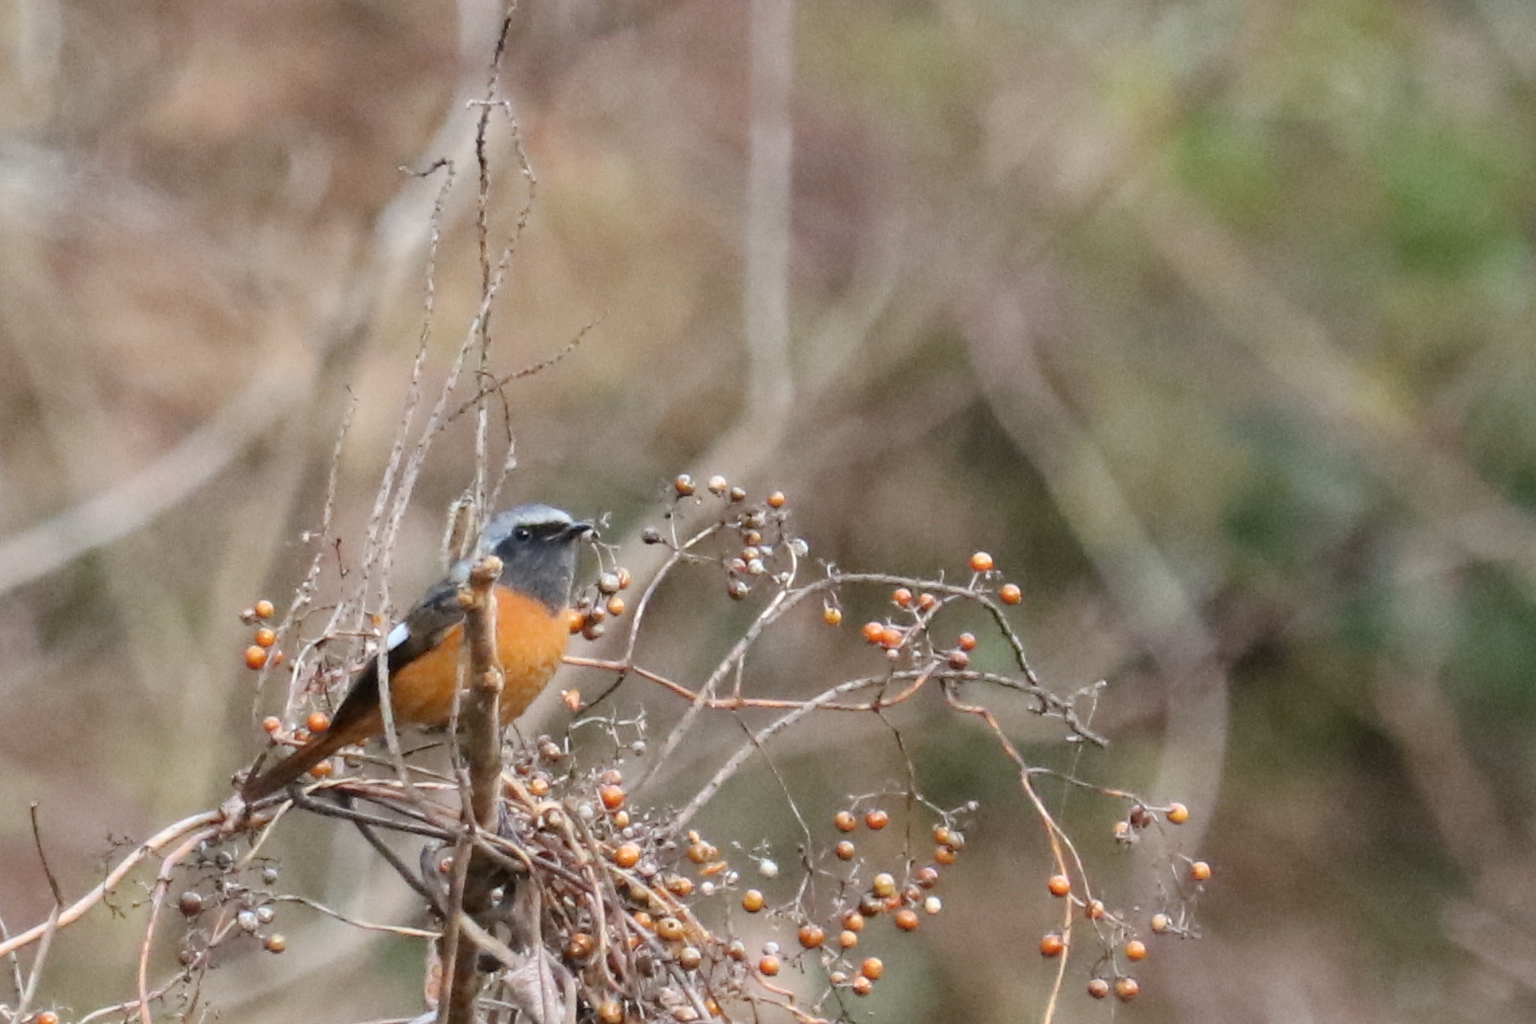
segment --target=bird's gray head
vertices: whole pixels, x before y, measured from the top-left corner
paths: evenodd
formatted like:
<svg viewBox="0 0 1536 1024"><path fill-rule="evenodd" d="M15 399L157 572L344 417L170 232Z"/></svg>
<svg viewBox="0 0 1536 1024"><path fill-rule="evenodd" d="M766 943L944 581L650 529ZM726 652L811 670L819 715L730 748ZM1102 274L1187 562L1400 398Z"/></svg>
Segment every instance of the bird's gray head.
<svg viewBox="0 0 1536 1024"><path fill-rule="evenodd" d="M481 555L493 553L504 562L499 581L505 586L539 600L554 614L567 607L570 601L576 563L576 541L594 530L592 522L576 520L565 511L541 503L527 503L493 515L482 535L476 551Z"/></svg>

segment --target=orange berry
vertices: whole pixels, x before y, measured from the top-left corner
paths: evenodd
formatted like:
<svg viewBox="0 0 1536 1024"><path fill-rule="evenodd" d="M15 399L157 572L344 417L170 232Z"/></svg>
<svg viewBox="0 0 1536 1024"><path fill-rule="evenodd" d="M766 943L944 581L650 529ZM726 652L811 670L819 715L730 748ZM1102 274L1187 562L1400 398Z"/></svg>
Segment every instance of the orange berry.
<svg viewBox="0 0 1536 1024"><path fill-rule="evenodd" d="M876 621L869 621L862 628L862 634L866 641L872 644L879 644L883 640L885 633L885 628L884 624Z"/></svg>
<svg viewBox="0 0 1536 1024"><path fill-rule="evenodd" d="M768 506L775 509L782 508L786 503L786 496L781 491L774 491L769 494L766 500Z"/></svg>
<svg viewBox="0 0 1536 1024"><path fill-rule="evenodd" d="M937 869L932 866L925 866L917 871L914 876L914 879L919 886L924 889L929 889L936 885L939 880L940 875Z"/></svg>
<svg viewBox="0 0 1536 1024"><path fill-rule="evenodd" d="M1059 956L1065 949L1065 943L1063 938L1059 933L1051 932L1042 937L1039 947L1040 952L1043 957L1052 958Z"/></svg>
<svg viewBox="0 0 1536 1024"><path fill-rule="evenodd" d="M770 977L775 976L781 971L781 962L777 956L771 955L765 955L760 960L758 966L759 973Z"/></svg>
<svg viewBox="0 0 1536 1024"><path fill-rule="evenodd" d="M674 479L673 484L675 490L678 495L684 497L692 495L695 490L694 482L689 474L680 474Z"/></svg>
<svg viewBox="0 0 1536 1024"><path fill-rule="evenodd" d="M609 615L617 617L622 615L626 609L626 602L620 597L616 595L608 599L606 605L606 609Z"/></svg>
<svg viewBox="0 0 1536 1024"><path fill-rule="evenodd" d="M273 604L270 600L262 599L255 603L252 610L254 615L260 619L266 619L271 617L276 612Z"/></svg>
<svg viewBox="0 0 1536 1024"><path fill-rule="evenodd" d="M1101 900L1095 899L1089 902L1085 909L1085 913L1088 918L1092 920L1097 920L1102 919L1105 915L1106 911L1104 903Z"/></svg>
<svg viewBox="0 0 1536 1024"><path fill-rule="evenodd" d="M261 725L263 730L269 734L275 734L281 730L282 726L281 720L275 716L268 716L263 719Z"/></svg>
<svg viewBox="0 0 1536 1024"><path fill-rule="evenodd" d="M844 832L852 832L857 826L857 821L853 814L845 810L846 811L839 811L834 817L834 823L838 830Z"/></svg>
<svg viewBox="0 0 1536 1024"><path fill-rule="evenodd" d="M586 618L584 614L573 608L565 610L565 617L567 626L570 633L574 634L582 631L586 624Z"/></svg>
<svg viewBox="0 0 1536 1024"><path fill-rule="evenodd" d="M286 661L286 654L282 651L277 651L272 654L271 663L274 667L280 666Z"/></svg>
<svg viewBox="0 0 1536 1024"><path fill-rule="evenodd" d="M836 844L835 853L838 858L844 860L850 860L856 855L856 847L853 842L846 840L842 840Z"/></svg>
<svg viewBox="0 0 1536 1024"><path fill-rule="evenodd" d="M685 946L678 954L678 964L685 970L696 970L702 963L702 953L694 946Z"/></svg>
<svg viewBox="0 0 1536 1024"><path fill-rule="evenodd" d="M836 626L840 624L842 620L842 611L837 607L830 605L825 605L823 612L823 618L826 623L831 626Z"/></svg>
<svg viewBox="0 0 1536 1024"><path fill-rule="evenodd" d="M763 909L766 901L763 893L755 889L749 889L744 893L741 901L743 909L750 913L757 913Z"/></svg>
<svg viewBox="0 0 1536 1024"><path fill-rule="evenodd" d="M868 812L865 817L865 825L872 830L879 830L884 828L889 823L890 819L889 814L883 810L879 809L875 809Z"/></svg>
<svg viewBox="0 0 1536 1024"><path fill-rule="evenodd" d="M910 908L903 908L894 915L894 921L897 927L905 931L914 931L919 927L920 921L918 914Z"/></svg>
<svg viewBox="0 0 1536 1024"><path fill-rule="evenodd" d="M316 778L322 779L330 777L334 771L332 763L328 758L319 762L309 769L309 773Z"/></svg>
<svg viewBox="0 0 1536 1024"><path fill-rule="evenodd" d="M650 914L644 911L638 911L633 916L637 925L648 930L653 930L655 927L655 922Z"/></svg>
<svg viewBox="0 0 1536 1024"><path fill-rule="evenodd" d="M274 933L270 935L265 939L264 944L265 949L270 952L275 954L279 954L285 951L287 947L286 939L283 935ZM53 1019L57 1022L57 1016ZM43 1024L40 1019L39 1024Z"/></svg>
<svg viewBox="0 0 1536 1024"><path fill-rule="evenodd" d="M883 630L880 644L890 651L901 647L905 640L905 635L901 630L893 626L886 626Z"/></svg>
<svg viewBox="0 0 1536 1024"><path fill-rule="evenodd" d="M860 972L861 976L868 978L872 981L879 980L883 973L883 963L879 958L873 957L868 957L860 964Z"/></svg>
<svg viewBox="0 0 1536 1024"><path fill-rule="evenodd" d="M1065 875L1058 874L1051 877L1048 882L1048 889L1053 896L1060 897L1065 897L1071 892L1071 883L1069 878Z"/></svg>
<svg viewBox="0 0 1536 1024"><path fill-rule="evenodd" d="M1125 954L1128 959L1132 961L1139 961L1144 959L1147 955L1147 948L1143 942L1134 939L1127 942L1125 948Z"/></svg>
<svg viewBox="0 0 1536 1024"><path fill-rule="evenodd" d="M913 593L907 588L901 587L894 590L892 594L892 601L900 607L907 608L911 606L913 599Z"/></svg>
<svg viewBox="0 0 1536 1024"><path fill-rule="evenodd" d="M631 573L625 567L616 567L614 573L617 579L620 590L626 589L631 585L632 581Z"/></svg>
<svg viewBox="0 0 1536 1024"><path fill-rule="evenodd" d="M839 935L839 946L844 949L850 949L856 946L858 942L858 935L852 929L843 929Z"/></svg>
<svg viewBox="0 0 1536 1024"><path fill-rule="evenodd" d="M1089 995L1096 999L1103 999L1110 993L1110 985L1105 979L1099 978L1092 978L1088 984L1087 989Z"/></svg>
<svg viewBox="0 0 1536 1024"><path fill-rule="evenodd" d="M39 1013L34 1019L36 1024L59 1024L60 1020L58 1014L50 1010Z"/></svg>
<svg viewBox="0 0 1536 1024"><path fill-rule="evenodd" d="M1209 864L1203 861L1195 861L1190 868L1190 874L1192 879L1198 882L1203 882L1209 879L1212 874L1212 870Z"/></svg>
<svg viewBox="0 0 1536 1024"><path fill-rule="evenodd" d="M718 495L723 494L729 489L728 479L721 475L716 474L710 477L706 484L707 488L710 492Z"/></svg>
<svg viewBox="0 0 1536 1024"><path fill-rule="evenodd" d="M665 941L675 941L683 937L685 930L683 924L675 917L668 916L660 919L656 922L656 934Z"/></svg>
<svg viewBox="0 0 1536 1024"><path fill-rule="evenodd" d="M822 946L825 940L825 932L821 927L810 924L800 927L798 934L798 939L803 948L812 949Z"/></svg>
<svg viewBox="0 0 1536 1024"><path fill-rule="evenodd" d="M603 1024L623 1024L624 1018L624 1011L622 1006L617 1000L608 1000L601 1003L597 1009L598 1015Z"/></svg>
<svg viewBox="0 0 1536 1024"><path fill-rule="evenodd" d="M888 873L881 873L876 875L872 881L872 890L879 897L883 899L894 895L896 891L896 883L894 877Z"/></svg>
<svg viewBox="0 0 1536 1024"><path fill-rule="evenodd" d="M1162 934L1168 931L1171 925L1171 921L1167 914L1161 913L1157 913L1152 916L1150 923L1151 930L1157 934Z"/></svg>
<svg viewBox="0 0 1536 1024"><path fill-rule="evenodd" d="M244 660L247 667L253 670L259 670L266 665L268 658L268 653L267 649L257 645L251 645L245 649Z"/></svg>
<svg viewBox="0 0 1536 1024"><path fill-rule="evenodd" d="M994 561L991 555L984 551L978 551L971 556L969 565L975 572L980 573L991 571L994 567Z"/></svg>
<svg viewBox="0 0 1536 1024"><path fill-rule="evenodd" d="M964 651L969 651L974 650L977 645L977 638L971 632L964 632L958 637L957 644L960 649Z"/></svg>
<svg viewBox="0 0 1536 1024"><path fill-rule="evenodd" d="M1190 816L1189 808L1182 803L1175 802L1170 804L1166 812L1166 818L1169 823L1177 825L1182 824L1188 821Z"/></svg>
<svg viewBox="0 0 1536 1024"><path fill-rule="evenodd" d="M596 943L591 935L583 932L577 932L572 935L566 944L564 951L564 955L567 959L575 961L583 960L590 956L596 949Z"/></svg>
<svg viewBox="0 0 1536 1024"><path fill-rule="evenodd" d="M626 842L618 847L614 852L613 857L614 861L619 867L627 869L635 866L641 858L641 848L633 842Z"/></svg>
<svg viewBox="0 0 1536 1024"><path fill-rule="evenodd" d="M599 790L600 799L606 810L613 811L618 810L624 803L626 795L622 787L617 785L603 785Z"/></svg>
<svg viewBox="0 0 1536 1024"><path fill-rule="evenodd" d="M314 711L307 716L306 725L311 733L322 733L329 729L331 722L330 716L326 713L322 711Z"/></svg>
<svg viewBox="0 0 1536 1024"><path fill-rule="evenodd" d="M1017 605L1021 603L1023 598L1021 589L1017 584L1009 583L1001 587L998 592L999 598L1006 604L1013 605Z"/></svg>
<svg viewBox="0 0 1536 1024"><path fill-rule="evenodd" d="M670 893L680 898L685 898L693 893L694 887L692 880L684 876L676 875L667 880L666 887Z"/></svg>
<svg viewBox="0 0 1536 1024"><path fill-rule="evenodd" d="M948 664L951 669L958 671L968 668L970 663L970 656L963 650L956 649L948 653Z"/></svg>
<svg viewBox="0 0 1536 1024"><path fill-rule="evenodd" d="M254 642L258 647L269 648L275 644L277 637L275 631L267 627L261 627L255 631L254 638Z"/></svg>
<svg viewBox="0 0 1536 1024"><path fill-rule="evenodd" d="M1139 983L1132 977L1120 977L1115 983L1114 987L1117 997L1123 1002L1130 1002L1139 994Z"/></svg>
<svg viewBox="0 0 1536 1024"><path fill-rule="evenodd" d="M938 863L944 865L950 865L955 863L957 859L957 855L953 849L947 846L940 846L935 849L934 860Z"/></svg>
<svg viewBox="0 0 1536 1024"><path fill-rule="evenodd" d="M918 598L918 607L920 611L926 612L930 611L938 605L938 599L933 595L929 593L921 593Z"/></svg>
<svg viewBox="0 0 1536 1024"><path fill-rule="evenodd" d="M582 696L578 690L561 690L560 697L562 702L569 712L576 713L583 709L584 703Z"/></svg>
<svg viewBox="0 0 1536 1024"><path fill-rule="evenodd" d="M865 920L862 914L856 911L848 911L843 915L842 920L843 927L849 931L856 932L862 931L865 925Z"/></svg>
<svg viewBox="0 0 1536 1024"><path fill-rule="evenodd" d="M854 993L859 996L867 996L872 992L873 986L873 982L867 977L861 975L854 978L851 984L851 988Z"/></svg>

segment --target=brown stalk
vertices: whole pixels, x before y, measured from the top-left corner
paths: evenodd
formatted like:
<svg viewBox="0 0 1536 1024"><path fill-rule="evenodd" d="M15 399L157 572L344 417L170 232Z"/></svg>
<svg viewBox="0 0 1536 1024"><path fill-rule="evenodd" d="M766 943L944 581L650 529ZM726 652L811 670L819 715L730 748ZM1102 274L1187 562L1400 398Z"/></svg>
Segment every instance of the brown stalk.
<svg viewBox="0 0 1536 1024"><path fill-rule="evenodd" d="M469 656L468 681L460 706L461 751L467 764L469 790L467 806L466 838L478 830L495 831L502 765L498 706L504 679L497 654L495 584L503 565L494 555L477 561L470 574L469 587L460 595L465 608L465 640ZM461 843L458 858L463 867L462 893L444 930L441 959L451 980L442 1020L447 1024L471 1024L481 983L476 956L457 941L466 922L480 922L491 908L497 866L469 843Z"/></svg>

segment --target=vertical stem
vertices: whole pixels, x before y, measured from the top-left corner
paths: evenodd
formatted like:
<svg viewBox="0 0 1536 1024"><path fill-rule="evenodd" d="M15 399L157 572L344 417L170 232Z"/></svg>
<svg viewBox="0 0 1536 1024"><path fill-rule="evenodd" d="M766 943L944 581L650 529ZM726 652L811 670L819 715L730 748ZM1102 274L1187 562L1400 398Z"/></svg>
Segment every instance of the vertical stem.
<svg viewBox="0 0 1536 1024"><path fill-rule="evenodd" d="M502 763L501 759L499 701L504 678L498 659L496 634L497 620L494 586L503 566L496 556L485 556L471 570L468 590L460 595L465 604L465 641L469 655L468 683L460 708L463 759L467 762L469 791L465 809L466 838L478 829L495 830ZM448 1024L472 1024L481 981L475 948L464 941L445 942L442 959L449 983L443 1020ZM496 871L494 864L462 840L456 853L456 866L462 873L462 895L448 911L477 923L491 907ZM450 920L443 935L458 939L458 930Z"/></svg>
<svg viewBox="0 0 1536 1024"><path fill-rule="evenodd" d="M752 0L750 49L752 96L745 249L744 330L751 369L747 407L760 415L786 413L793 394L789 358L788 275L791 238L791 203L793 142L790 109L794 63L794 0Z"/></svg>

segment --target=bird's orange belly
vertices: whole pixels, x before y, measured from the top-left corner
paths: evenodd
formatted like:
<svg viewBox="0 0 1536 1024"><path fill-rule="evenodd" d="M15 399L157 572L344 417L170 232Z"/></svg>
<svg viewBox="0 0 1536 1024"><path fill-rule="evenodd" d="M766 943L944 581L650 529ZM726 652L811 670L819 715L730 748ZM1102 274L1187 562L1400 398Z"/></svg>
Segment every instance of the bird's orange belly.
<svg viewBox="0 0 1536 1024"><path fill-rule="evenodd" d="M518 717L539 694L559 666L570 633L563 615L551 615L542 603L502 587L497 587L497 648L505 683L500 700L500 720L505 726ZM424 725L444 725L451 716L455 690L465 666L462 660L463 626L455 625L439 645L398 671L390 681L392 704L398 721Z"/></svg>

